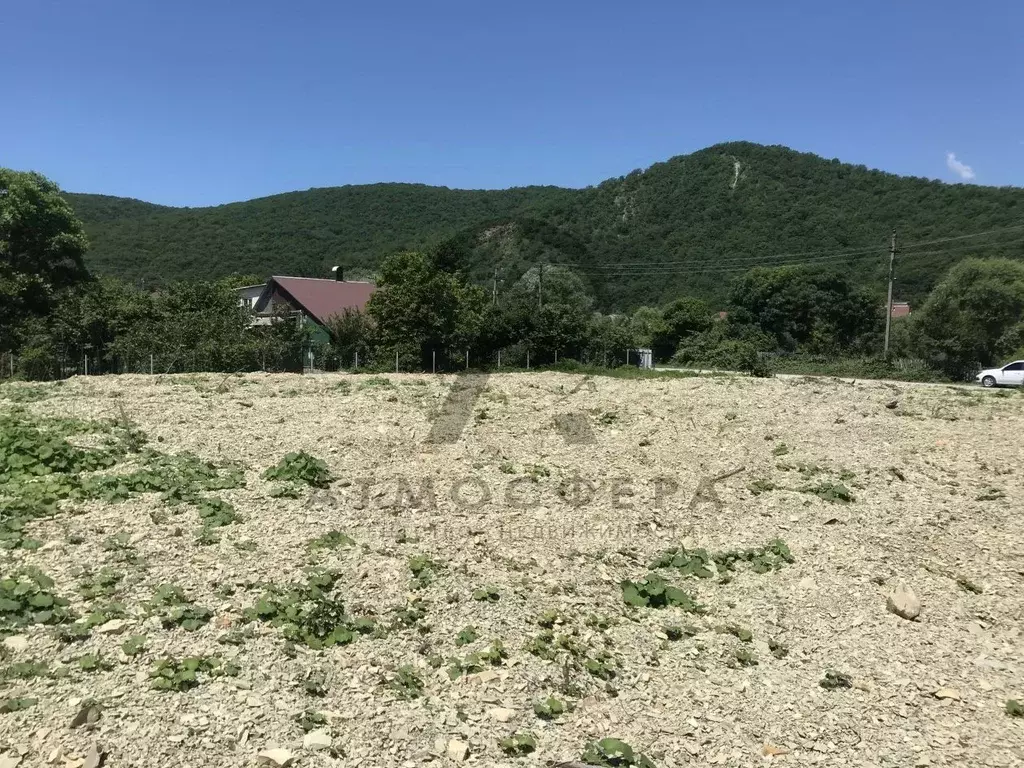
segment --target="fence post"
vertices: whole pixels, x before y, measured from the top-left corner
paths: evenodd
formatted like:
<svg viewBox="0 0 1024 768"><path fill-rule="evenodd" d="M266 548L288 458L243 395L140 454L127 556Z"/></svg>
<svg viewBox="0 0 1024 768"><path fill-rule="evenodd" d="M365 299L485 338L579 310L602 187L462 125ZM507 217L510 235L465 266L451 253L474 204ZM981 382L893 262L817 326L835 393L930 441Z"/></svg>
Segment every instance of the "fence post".
<svg viewBox="0 0 1024 768"><path fill-rule="evenodd" d="M469 368L469 351L467 348L465 355L466 362L465 367L467 371Z"/></svg>
<svg viewBox="0 0 1024 768"><path fill-rule="evenodd" d="M154 372L154 356L151 352L150 357L150 359L149 372L151 376Z"/></svg>
<svg viewBox="0 0 1024 768"><path fill-rule="evenodd" d="M395 374L399 373L399 352L396 347L395 358Z"/></svg>
<svg viewBox="0 0 1024 768"><path fill-rule="evenodd" d="M359 359L358 350L356 350L354 354L354 369L358 369L359 365Z"/></svg>
<svg viewBox="0 0 1024 768"><path fill-rule="evenodd" d="M88 376L88 355L86 352L84 355L84 375Z"/></svg>
<svg viewBox="0 0 1024 768"><path fill-rule="evenodd" d="M500 370L501 364L501 352L500 348L497 352L497 366Z"/></svg>
<svg viewBox="0 0 1024 768"><path fill-rule="evenodd" d="M628 366L630 363L630 350L628 347L626 350L626 365Z"/></svg>
<svg viewBox="0 0 1024 768"><path fill-rule="evenodd" d="M436 374L436 350L432 350L432 374Z"/></svg>
<svg viewBox="0 0 1024 768"><path fill-rule="evenodd" d="M558 354L557 349L554 353L554 362L556 366L558 362Z"/></svg>
<svg viewBox="0 0 1024 768"><path fill-rule="evenodd" d="M526 368L530 370L530 352L531 351L527 350L526 359Z"/></svg>

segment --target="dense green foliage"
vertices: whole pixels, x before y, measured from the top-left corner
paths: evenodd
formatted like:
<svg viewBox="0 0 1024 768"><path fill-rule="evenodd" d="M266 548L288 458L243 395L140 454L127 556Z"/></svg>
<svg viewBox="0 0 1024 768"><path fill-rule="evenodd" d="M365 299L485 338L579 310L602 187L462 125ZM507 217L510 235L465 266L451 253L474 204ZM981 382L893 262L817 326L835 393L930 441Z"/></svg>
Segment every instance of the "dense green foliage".
<svg viewBox="0 0 1024 768"><path fill-rule="evenodd" d="M440 260L417 252L402 252L387 258L382 266L377 288L368 305L368 311L376 324L376 334L380 346L397 351L424 368L432 365L435 351L444 359L456 358L460 352L466 349L479 332L484 300L482 291L442 268Z"/></svg>
<svg viewBox="0 0 1024 768"><path fill-rule="evenodd" d="M343 263L349 276L374 274L384 257L401 250L422 249L456 234L469 249L464 271L472 281L507 289L540 262L580 267L597 306L609 310L664 303L684 295L701 297L724 309L729 280L752 266L826 257L823 263L882 296L889 232L896 226L907 250L899 256L897 298L919 303L949 267L967 255L1020 257L1024 252L1013 232L927 246L928 241L1024 224L1024 191L1014 188L998 189L902 177L778 147L738 142L718 145L582 190L535 187L497 191L469 191L401 184L316 189L210 208L178 209L95 195L68 195L93 244L87 260L94 271L148 283L225 276L233 273L325 275L332 264ZM636 268L662 264L664 272L646 273Z"/></svg>
<svg viewBox="0 0 1024 768"><path fill-rule="evenodd" d="M971 259L956 265L938 285L914 320L919 350L922 356L936 367L955 377L967 376L974 372L977 361L994 362L1001 356L1017 356L1024 353L1024 264L1003 259L983 260Z"/></svg>
<svg viewBox="0 0 1024 768"><path fill-rule="evenodd" d="M458 190L411 184L380 184L307 190L209 208L167 208L134 200L84 194L67 194L92 239L88 266L99 274L117 275L145 285L189 279L214 279L235 273L326 276L331 265L345 264L347 277L371 273L384 256L400 250L424 246L485 221L512 218L571 193L555 188L532 187L499 192Z"/></svg>
<svg viewBox="0 0 1024 768"><path fill-rule="evenodd" d="M11 349L18 341L18 332L23 318L45 315L52 309L57 292L85 280L87 276L83 260L87 244L82 227L56 185L38 174L18 172L0 167L0 351Z"/></svg>
<svg viewBox="0 0 1024 768"><path fill-rule="evenodd" d="M193 371L302 370L308 332L293 322L281 322L268 327L249 328L249 315L239 304L233 281L175 283L158 292L143 292L119 280L107 278L89 282L72 291L63 292L49 317L22 323L19 363L23 375L36 379L59 378L69 372L82 372L86 355L91 373L132 372L163 373Z"/></svg>
<svg viewBox="0 0 1024 768"><path fill-rule="evenodd" d="M89 369L91 373L280 370L301 370L308 360L327 370L353 366L373 370L420 370L561 365L614 367L637 360L637 348L652 348L656 362L737 370L768 377L775 366L826 365L840 358L873 375L904 377L915 371L960 379L1024 348L1024 263L1008 259L962 259L914 316L894 323L891 347L899 365L878 360L885 323L879 293L835 261L730 267L715 277L716 302L728 311L715 313L696 279L666 301L637 306L631 313L598 311L603 303L633 300L608 296L609 287L586 262L601 239L599 221L587 222L588 243L561 227L533 218L442 238L426 250L392 252L378 266L377 288L364 313L348 312L328 322L329 334L313 335L311 328L285 313L253 325L234 288L254 278L235 275L212 281L175 282L151 291L112 277L96 279L67 267L83 245L80 227L51 183L33 173L10 177L22 186L9 196L1 246L8 258L6 286L42 285L41 300L29 307L11 291L13 311L3 328L17 356L17 369L25 378L59 378ZM513 261L534 248L512 280L500 280L492 273L490 297L474 276L481 268L481 255ZM821 170L822 161L776 149L729 144L729 149L756 151ZM672 281L666 274L647 273L644 299L663 294ZM741 161L734 158L731 196L745 184ZM561 204L548 212L570 223L581 211ZM105 221L117 216L109 199L97 213ZM889 178L847 167L849 178ZM643 185L632 175L621 182L640 195ZM666 171L659 166L639 176L653 181ZM625 225L639 208L623 202ZM615 288L631 291L624 275ZM580 194L604 195L604 186ZM527 250L509 247L515 237ZM692 157L716 157L711 149ZM278 489L283 494L295 493L286 484ZM131 211L150 210L135 203Z"/></svg>

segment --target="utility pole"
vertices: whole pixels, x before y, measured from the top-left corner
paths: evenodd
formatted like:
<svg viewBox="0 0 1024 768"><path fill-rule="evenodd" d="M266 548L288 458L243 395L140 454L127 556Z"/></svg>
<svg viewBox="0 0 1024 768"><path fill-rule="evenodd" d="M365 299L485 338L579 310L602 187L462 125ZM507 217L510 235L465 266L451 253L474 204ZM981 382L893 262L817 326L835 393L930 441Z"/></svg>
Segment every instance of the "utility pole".
<svg viewBox="0 0 1024 768"><path fill-rule="evenodd" d="M897 246L897 236L895 227L892 232L890 250L890 258L888 282L887 307L883 358L888 361L890 342L890 335L893 301L893 286L895 257L898 251Z"/></svg>

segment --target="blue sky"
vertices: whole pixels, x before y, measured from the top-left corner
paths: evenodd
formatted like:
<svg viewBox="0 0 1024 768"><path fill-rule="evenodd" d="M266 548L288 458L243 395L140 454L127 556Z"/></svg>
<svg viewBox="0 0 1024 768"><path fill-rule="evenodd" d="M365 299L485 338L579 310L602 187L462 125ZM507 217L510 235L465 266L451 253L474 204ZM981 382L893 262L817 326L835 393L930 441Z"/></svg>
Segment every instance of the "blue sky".
<svg viewBox="0 0 1024 768"><path fill-rule="evenodd" d="M583 186L724 140L776 143L902 174L994 185L1024 185L1023 4L998 0L974 5L950 2L730 2L523 0L513 3L383 0L377 2L177 0L163 4L129 0L0 0L7 75L0 128L0 165L41 171L69 190L121 195L172 205L208 205L312 187L400 180L468 188L497 188L529 184Z"/></svg>

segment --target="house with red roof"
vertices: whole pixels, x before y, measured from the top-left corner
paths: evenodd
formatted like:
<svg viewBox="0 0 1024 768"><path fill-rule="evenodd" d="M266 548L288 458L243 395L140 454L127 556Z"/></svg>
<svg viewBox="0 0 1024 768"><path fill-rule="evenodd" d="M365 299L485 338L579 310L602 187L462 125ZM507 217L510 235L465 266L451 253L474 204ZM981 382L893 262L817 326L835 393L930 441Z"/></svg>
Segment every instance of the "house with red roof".
<svg viewBox="0 0 1024 768"><path fill-rule="evenodd" d="M273 276L263 285L256 300L249 298L254 287L250 286L240 290L240 301L250 306L255 314L254 323L259 325L271 323L274 317L285 315L297 315L300 322L313 325L313 335L315 340L326 341L330 338L328 329L331 318L342 315L347 311L365 312L367 303L375 290L375 284L367 281L345 281L340 270L335 268L336 279L327 279L283 276Z"/></svg>

